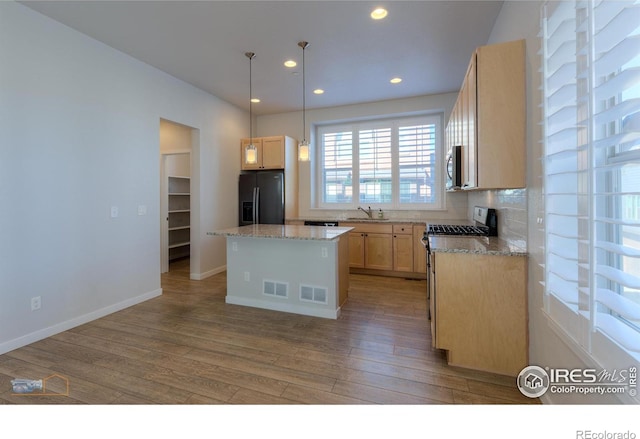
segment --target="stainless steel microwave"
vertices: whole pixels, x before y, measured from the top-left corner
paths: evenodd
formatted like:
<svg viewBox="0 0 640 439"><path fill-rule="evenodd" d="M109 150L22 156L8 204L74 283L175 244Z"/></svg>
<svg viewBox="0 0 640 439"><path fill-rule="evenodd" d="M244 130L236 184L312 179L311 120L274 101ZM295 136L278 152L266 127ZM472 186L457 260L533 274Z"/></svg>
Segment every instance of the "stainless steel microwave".
<svg viewBox="0 0 640 439"><path fill-rule="evenodd" d="M462 148L459 144L451 148L448 153L446 159L446 190L452 190L461 189L462 185Z"/></svg>

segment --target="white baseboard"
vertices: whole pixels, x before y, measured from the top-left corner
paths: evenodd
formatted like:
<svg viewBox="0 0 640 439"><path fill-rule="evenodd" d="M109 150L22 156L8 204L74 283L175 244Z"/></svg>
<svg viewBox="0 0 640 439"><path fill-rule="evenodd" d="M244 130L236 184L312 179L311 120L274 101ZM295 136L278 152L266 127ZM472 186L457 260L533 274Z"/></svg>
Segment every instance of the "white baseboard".
<svg viewBox="0 0 640 439"><path fill-rule="evenodd" d="M258 300L227 295L225 300L227 304L232 304L279 311L329 319L337 319L340 314L340 308L335 310L327 309L320 309L296 305L288 303L278 303Z"/></svg>
<svg viewBox="0 0 640 439"><path fill-rule="evenodd" d="M6 342L0 343L0 355L54 335L124 309L153 298L162 295L162 288L145 293L141 295L91 312L51 326L33 332Z"/></svg>
<svg viewBox="0 0 640 439"><path fill-rule="evenodd" d="M203 273L190 273L190 279L193 280L202 280L220 273L226 271L226 265L223 265L223 266L212 269Z"/></svg>

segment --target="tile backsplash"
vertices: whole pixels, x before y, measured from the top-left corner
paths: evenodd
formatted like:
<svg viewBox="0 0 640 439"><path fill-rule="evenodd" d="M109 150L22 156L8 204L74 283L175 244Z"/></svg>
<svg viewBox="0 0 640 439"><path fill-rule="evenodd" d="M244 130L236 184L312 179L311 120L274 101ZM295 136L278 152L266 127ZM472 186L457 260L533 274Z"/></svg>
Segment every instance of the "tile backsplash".
<svg viewBox="0 0 640 439"><path fill-rule="evenodd" d="M473 191L468 192L468 217L471 221L473 217L473 208L476 206L482 206L496 209L498 218L498 236L512 244L527 250L527 193L526 189L505 189L503 190Z"/></svg>

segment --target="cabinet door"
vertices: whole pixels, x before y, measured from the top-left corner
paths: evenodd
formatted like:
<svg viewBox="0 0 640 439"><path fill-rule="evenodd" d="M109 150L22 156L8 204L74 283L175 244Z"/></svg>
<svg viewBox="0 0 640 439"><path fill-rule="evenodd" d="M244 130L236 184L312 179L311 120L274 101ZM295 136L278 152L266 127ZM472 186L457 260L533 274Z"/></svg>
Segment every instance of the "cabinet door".
<svg viewBox="0 0 640 439"><path fill-rule="evenodd" d="M358 268L364 268L365 264L364 251L364 242L365 238L364 233L358 232L349 232L349 267Z"/></svg>
<svg viewBox="0 0 640 439"><path fill-rule="evenodd" d="M392 234L367 233L365 237L365 267L370 269L389 270L393 270L393 249Z"/></svg>
<svg viewBox="0 0 640 439"><path fill-rule="evenodd" d="M510 42L480 47L477 52L476 77L477 89L477 111L476 115L477 149L476 165L477 169L477 187L490 189L495 188L518 188L526 186L526 98L525 47L524 40Z"/></svg>
<svg viewBox="0 0 640 439"><path fill-rule="evenodd" d="M426 250L422 244L420 244L420 241L423 236L426 226L413 225L413 253L414 267L413 271L417 273L426 274Z"/></svg>
<svg viewBox="0 0 640 439"><path fill-rule="evenodd" d="M280 136L276 136L274 137L266 137L262 139L262 169L285 169L285 152L284 137Z"/></svg>
<svg viewBox="0 0 640 439"><path fill-rule="evenodd" d="M465 171L463 175L464 180L463 185L468 188L475 188L477 185L477 173L476 169L477 165L476 158L477 153L476 148L476 104L477 100L476 67L476 57L474 53L465 80L466 110L466 123L467 131L466 142L464 146L463 153L464 167Z"/></svg>
<svg viewBox="0 0 640 439"><path fill-rule="evenodd" d="M253 143L256 147L257 163L253 164L246 164L246 146L250 143L250 139L241 139L241 170L257 170L262 168L263 147L261 138L254 138Z"/></svg>
<svg viewBox="0 0 640 439"><path fill-rule="evenodd" d="M437 298L435 269L436 265L435 259L436 261L435 253L432 253L430 258L429 277L428 275L429 289L428 298L429 314L431 318L430 325L432 340L432 348L440 348L437 336L437 314L436 302Z"/></svg>
<svg viewBox="0 0 640 439"><path fill-rule="evenodd" d="M413 234L406 234L394 233L393 238L393 271L412 272L414 271L413 251Z"/></svg>
<svg viewBox="0 0 640 439"><path fill-rule="evenodd" d="M436 348L449 350L447 357L449 364L512 376L516 376L528 364L527 331L526 258L516 256L478 255L467 253L437 253L435 304L436 320Z"/></svg>

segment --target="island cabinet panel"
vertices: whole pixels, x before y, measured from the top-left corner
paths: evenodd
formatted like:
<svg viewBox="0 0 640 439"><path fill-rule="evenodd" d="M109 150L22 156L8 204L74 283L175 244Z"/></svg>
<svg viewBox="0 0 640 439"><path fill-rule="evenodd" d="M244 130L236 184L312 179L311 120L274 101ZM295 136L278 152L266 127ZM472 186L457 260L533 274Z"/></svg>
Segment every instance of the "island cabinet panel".
<svg viewBox="0 0 640 439"><path fill-rule="evenodd" d="M515 377L528 363L528 345L526 283L526 256L479 255L467 253L433 253L432 298L432 316L434 343L435 348L447 350L448 363L452 365L497 373Z"/></svg>
<svg viewBox="0 0 640 439"><path fill-rule="evenodd" d="M314 227L290 225L272 225L260 224L208 232L211 236L225 236L227 240L227 288L226 303L334 319L338 318L342 305L347 301L349 282L349 271L347 258L349 253L348 229L337 227Z"/></svg>

